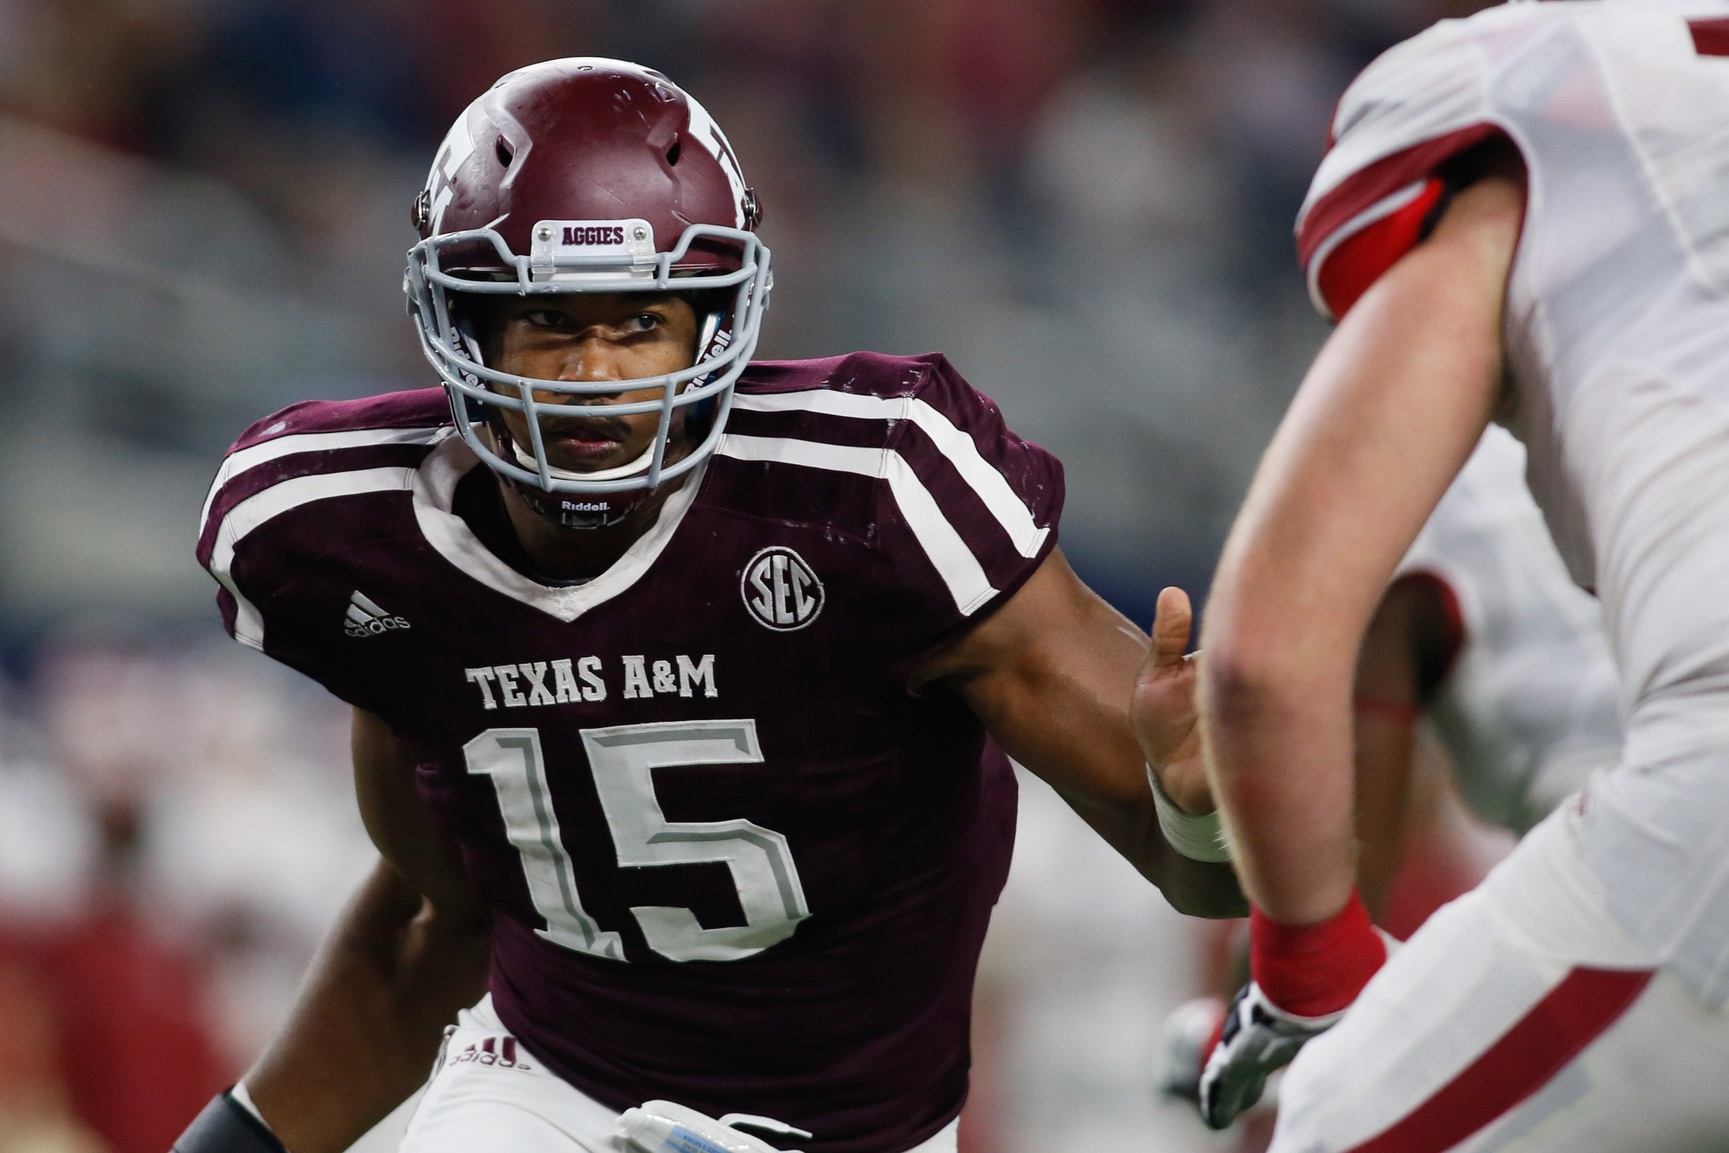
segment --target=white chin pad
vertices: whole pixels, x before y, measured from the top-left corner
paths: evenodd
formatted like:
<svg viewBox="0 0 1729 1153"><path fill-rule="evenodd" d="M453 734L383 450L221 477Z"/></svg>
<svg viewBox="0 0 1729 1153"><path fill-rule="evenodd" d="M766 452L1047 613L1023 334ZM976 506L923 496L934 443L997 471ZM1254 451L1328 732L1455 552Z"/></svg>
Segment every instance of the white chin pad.
<svg viewBox="0 0 1729 1153"><path fill-rule="evenodd" d="M548 474L554 479L573 482L612 480L636 475L647 471L652 460L653 448L652 443L638 458L625 464L606 469L584 472L562 469L548 462ZM538 473L539 465L532 454L527 452L512 439L511 448L518 463L527 470Z"/></svg>

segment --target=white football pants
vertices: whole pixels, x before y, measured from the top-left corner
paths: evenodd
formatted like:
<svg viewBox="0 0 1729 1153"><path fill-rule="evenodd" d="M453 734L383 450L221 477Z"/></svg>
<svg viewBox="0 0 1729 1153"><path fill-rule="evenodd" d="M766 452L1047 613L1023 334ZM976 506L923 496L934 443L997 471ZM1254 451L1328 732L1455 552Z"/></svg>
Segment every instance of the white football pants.
<svg viewBox="0 0 1729 1153"><path fill-rule="evenodd" d="M400 1153L607 1153L621 1153L616 1137L618 1114L548 1071L522 1049L496 1015L489 995L471 1010L460 1013L458 1025L449 1032L437 1065L400 1146ZM953 1122L908 1153L956 1153L957 1122Z"/></svg>
<svg viewBox="0 0 1729 1153"><path fill-rule="evenodd" d="M1729 762L1715 761L1651 771L1615 770L1539 824L1478 889L1439 910L1372 980L1338 1026L1306 1045L1285 1075L1272 1153L1489 1153L1719 1153L1729 1149L1729 1009Z"/></svg>

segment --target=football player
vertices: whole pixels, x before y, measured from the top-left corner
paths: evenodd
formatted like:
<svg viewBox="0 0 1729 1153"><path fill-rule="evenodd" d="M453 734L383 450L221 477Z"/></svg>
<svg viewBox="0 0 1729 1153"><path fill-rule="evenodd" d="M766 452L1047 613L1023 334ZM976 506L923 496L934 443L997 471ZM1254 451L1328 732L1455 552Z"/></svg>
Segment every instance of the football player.
<svg viewBox="0 0 1729 1153"><path fill-rule="evenodd" d="M1157 646L1080 584L1054 546L1064 482L1053 457L1020 439L941 356L850 355L796 364L752 362L771 281L758 203L726 138L701 105L660 74L616 60L567 58L510 73L464 112L438 153L418 201L405 290L423 349L444 387L343 403L301 403L261 421L239 439L212 486L199 549L234 637L306 673L352 704L356 792L384 861L331 935L295 1010L265 1057L182 1138L182 1152L342 1150L436 1070L402 1146L415 1153L768 1147L788 1140L813 1153L951 1150L966 1085L971 986L985 924L1008 867L1016 803L1005 751L1044 777L1181 908L1208 914L1240 908L1193 736L1187 600L1174 590L1161 599ZM1137 703L1152 744L1139 747L1128 711L1142 661Z"/></svg>
<svg viewBox="0 0 1729 1153"><path fill-rule="evenodd" d="M1425 801L1418 771L1417 722L1427 716L1445 753L1453 784L1474 815L1489 825L1521 835L1619 757L1621 746L1617 680L1597 600L1572 582L1523 481L1525 450L1503 427L1491 425L1404 557L1363 635L1353 689L1357 884L1374 922L1403 937L1440 905L1480 880L1484 870L1443 809ZM1182 1005L1167 1021L1165 1091L1196 1099L1204 1063L1223 1026L1228 1000L1216 993ZM1228 995L1247 959L1235 933L1210 950ZM1424 848L1407 870L1405 849L1415 832Z"/></svg>
<svg viewBox="0 0 1729 1153"><path fill-rule="evenodd" d="M1438 25L1380 58L1348 90L1299 225L1299 246L1318 304L1339 320L1268 450L1220 561L1203 641L1203 728L1209 766L1251 906L1251 983L1208 1064L1201 1095L1217 1120L1242 1106L1263 1073L1340 1017L1298 1056L1284 1084L1274 1150L1639 1149L1718 1147L1729 1125L1729 635L1729 226L1729 3L1567 1L1508 5ZM1599 594L1620 677L1626 736L1621 763L1531 831L1481 886L1435 915L1389 962L1355 889L1350 709L1358 647L1390 575L1495 414L1527 443L1529 484L1576 581Z"/></svg>

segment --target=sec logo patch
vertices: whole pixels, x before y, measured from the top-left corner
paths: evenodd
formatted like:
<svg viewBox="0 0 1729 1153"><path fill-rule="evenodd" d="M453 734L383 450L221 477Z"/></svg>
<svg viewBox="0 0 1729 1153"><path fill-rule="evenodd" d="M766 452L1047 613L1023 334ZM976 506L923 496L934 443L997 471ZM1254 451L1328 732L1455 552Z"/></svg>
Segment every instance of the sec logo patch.
<svg viewBox="0 0 1729 1153"><path fill-rule="evenodd" d="M759 551L745 567L741 580L741 595L747 609L759 623L775 631L795 631L809 625L820 613L825 602L824 585L803 558L790 548L774 546Z"/></svg>

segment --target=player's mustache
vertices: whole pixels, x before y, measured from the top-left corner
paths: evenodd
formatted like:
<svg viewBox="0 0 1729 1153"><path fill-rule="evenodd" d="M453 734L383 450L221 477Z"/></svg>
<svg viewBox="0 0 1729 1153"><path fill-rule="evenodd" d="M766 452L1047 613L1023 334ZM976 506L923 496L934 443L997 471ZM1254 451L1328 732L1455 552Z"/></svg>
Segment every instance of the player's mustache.
<svg viewBox="0 0 1729 1153"><path fill-rule="evenodd" d="M539 419L543 437L556 437L567 434L581 434L591 437L597 435L610 440L621 442L629 438L630 424L621 418L596 415L592 417L550 416L543 413Z"/></svg>

